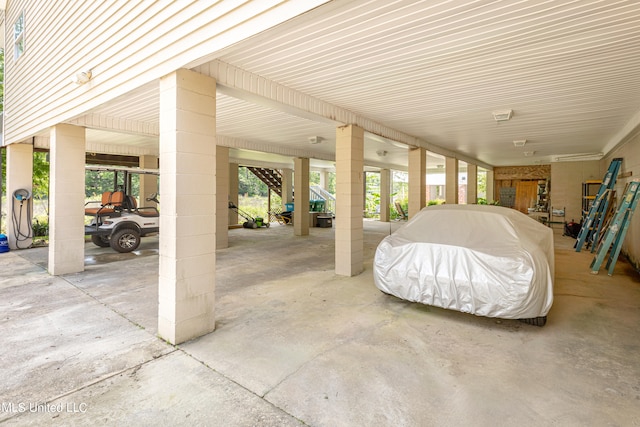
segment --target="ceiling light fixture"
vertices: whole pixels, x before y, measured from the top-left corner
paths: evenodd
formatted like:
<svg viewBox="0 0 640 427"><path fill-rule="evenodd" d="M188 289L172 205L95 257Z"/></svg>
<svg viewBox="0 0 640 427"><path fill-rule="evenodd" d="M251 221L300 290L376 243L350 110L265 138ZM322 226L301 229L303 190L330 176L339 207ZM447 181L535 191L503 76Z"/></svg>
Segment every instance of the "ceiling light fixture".
<svg viewBox="0 0 640 427"><path fill-rule="evenodd" d="M82 71L75 74L72 78L72 80L75 84L80 85L84 84L88 82L92 79L92 72L93 71L90 70L86 71Z"/></svg>
<svg viewBox="0 0 640 427"><path fill-rule="evenodd" d="M310 144L318 144L322 142L325 139L319 136L311 136L313 137L309 137L308 140Z"/></svg>
<svg viewBox="0 0 640 427"><path fill-rule="evenodd" d="M600 160L604 156L604 152L597 152L593 153L584 153L562 156L556 157L555 160L560 162L563 161L577 161L596 160Z"/></svg>
<svg viewBox="0 0 640 427"><path fill-rule="evenodd" d="M495 111L492 113L495 121L497 122L504 121L509 121L512 116L512 110L510 109L508 110Z"/></svg>
<svg viewBox="0 0 640 427"><path fill-rule="evenodd" d="M535 153L535 151L526 151L523 153L525 157L530 157L534 155Z"/></svg>
<svg viewBox="0 0 640 427"><path fill-rule="evenodd" d="M524 147L527 141L526 139L522 140L514 140L513 143L515 147Z"/></svg>
<svg viewBox="0 0 640 427"><path fill-rule="evenodd" d="M387 155L387 151L383 150L378 150L377 149L376 154L381 157L385 157Z"/></svg>

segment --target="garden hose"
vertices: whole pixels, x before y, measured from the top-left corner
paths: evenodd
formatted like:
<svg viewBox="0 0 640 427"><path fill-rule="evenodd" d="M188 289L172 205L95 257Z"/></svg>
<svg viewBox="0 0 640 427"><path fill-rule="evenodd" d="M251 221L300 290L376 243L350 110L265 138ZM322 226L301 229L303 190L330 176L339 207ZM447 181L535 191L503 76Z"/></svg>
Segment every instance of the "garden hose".
<svg viewBox="0 0 640 427"><path fill-rule="evenodd" d="M12 216L14 235L16 242L16 249L26 249L32 245L30 243L29 246L21 247L19 243L27 241L33 237L33 230L31 222L32 210L30 200L31 196L29 192L25 190L15 190L12 200ZM27 229L26 233L22 233L23 223L22 225L23 217L23 210L25 201L27 205L26 209ZM20 202L18 212L16 215L16 201Z"/></svg>

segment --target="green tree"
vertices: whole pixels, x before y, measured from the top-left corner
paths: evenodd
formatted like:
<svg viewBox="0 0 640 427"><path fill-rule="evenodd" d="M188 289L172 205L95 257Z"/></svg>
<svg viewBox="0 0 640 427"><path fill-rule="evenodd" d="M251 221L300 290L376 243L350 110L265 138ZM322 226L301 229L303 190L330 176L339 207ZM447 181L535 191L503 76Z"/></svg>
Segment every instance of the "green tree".
<svg viewBox="0 0 640 427"><path fill-rule="evenodd" d="M47 153L43 152L34 152L33 157L33 186L32 193L34 197L42 199L48 197L49 187L49 164L47 158Z"/></svg>
<svg viewBox="0 0 640 427"><path fill-rule="evenodd" d="M239 194L245 194L249 196L261 196L266 197L268 193L268 188L266 184L265 184L248 169L245 167L240 167L238 171L239 185Z"/></svg>

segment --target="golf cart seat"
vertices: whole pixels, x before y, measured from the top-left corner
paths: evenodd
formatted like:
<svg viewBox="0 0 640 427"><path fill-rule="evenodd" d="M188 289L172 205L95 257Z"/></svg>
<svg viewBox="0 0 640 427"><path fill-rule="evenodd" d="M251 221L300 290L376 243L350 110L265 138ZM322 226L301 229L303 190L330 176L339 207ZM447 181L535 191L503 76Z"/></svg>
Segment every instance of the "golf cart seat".
<svg viewBox="0 0 640 427"><path fill-rule="evenodd" d="M134 213L140 216L145 217L158 217L160 212L154 207L142 207L138 208L136 199L132 196L128 195L129 196L125 196L124 204L124 208L129 212Z"/></svg>
<svg viewBox="0 0 640 427"><path fill-rule="evenodd" d="M117 210L121 210L124 199L124 192L120 191L115 191L113 192L107 191L103 192L100 203L100 207L85 208L85 215L103 215L113 213ZM98 203L98 201L90 201L85 204L85 206L91 203Z"/></svg>

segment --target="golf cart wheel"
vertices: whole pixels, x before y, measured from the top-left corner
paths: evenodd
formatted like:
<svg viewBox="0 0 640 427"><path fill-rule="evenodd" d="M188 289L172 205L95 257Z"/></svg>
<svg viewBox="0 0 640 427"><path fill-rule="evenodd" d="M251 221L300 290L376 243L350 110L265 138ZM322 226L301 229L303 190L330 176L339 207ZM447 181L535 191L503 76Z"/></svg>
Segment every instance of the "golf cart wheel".
<svg viewBox="0 0 640 427"><path fill-rule="evenodd" d="M270 223L267 222L265 225L266 228L269 228L270 227Z"/></svg>
<svg viewBox="0 0 640 427"><path fill-rule="evenodd" d="M132 229L125 229L127 228L118 230L111 235L110 242L110 246L116 251L121 253L125 253L130 252L134 250L139 246L140 242L140 234L136 230Z"/></svg>
<svg viewBox="0 0 640 427"><path fill-rule="evenodd" d="M541 327L545 325L546 324L547 316L544 316L540 317L522 319L519 319L521 322L532 325Z"/></svg>
<svg viewBox="0 0 640 427"><path fill-rule="evenodd" d="M92 235L91 238L92 243L100 247L108 247L110 246L110 242L108 236L102 235Z"/></svg>

